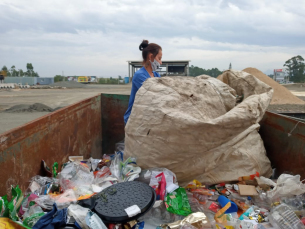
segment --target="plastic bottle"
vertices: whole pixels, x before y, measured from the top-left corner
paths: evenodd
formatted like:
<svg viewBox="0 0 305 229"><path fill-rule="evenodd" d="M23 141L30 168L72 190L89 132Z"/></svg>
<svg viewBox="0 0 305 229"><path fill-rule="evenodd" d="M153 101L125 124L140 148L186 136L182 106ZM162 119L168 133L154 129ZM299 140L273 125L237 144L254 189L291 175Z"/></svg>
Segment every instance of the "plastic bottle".
<svg viewBox="0 0 305 229"><path fill-rule="evenodd" d="M252 198L249 196L248 196L246 201L245 202L246 205L251 206L252 204Z"/></svg>

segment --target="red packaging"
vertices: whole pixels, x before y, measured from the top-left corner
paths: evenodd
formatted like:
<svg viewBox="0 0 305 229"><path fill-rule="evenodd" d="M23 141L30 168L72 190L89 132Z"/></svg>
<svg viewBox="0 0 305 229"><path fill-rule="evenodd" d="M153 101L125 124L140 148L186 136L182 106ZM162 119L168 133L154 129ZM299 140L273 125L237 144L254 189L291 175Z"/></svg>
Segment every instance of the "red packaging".
<svg viewBox="0 0 305 229"><path fill-rule="evenodd" d="M164 173L163 172L161 173L160 174L156 176L156 178L159 177L161 177L161 181L159 182L159 186L157 190L159 192L156 194L160 196L160 200L164 200L165 195L166 191L166 181Z"/></svg>

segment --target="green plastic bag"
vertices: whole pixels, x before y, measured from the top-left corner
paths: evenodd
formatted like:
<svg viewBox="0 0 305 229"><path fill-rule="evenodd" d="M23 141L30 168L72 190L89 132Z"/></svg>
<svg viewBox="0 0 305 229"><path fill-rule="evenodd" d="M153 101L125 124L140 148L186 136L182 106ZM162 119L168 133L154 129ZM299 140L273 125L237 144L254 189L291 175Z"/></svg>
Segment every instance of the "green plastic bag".
<svg viewBox="0 0 305 229"><path fill-rule="evenodd" d="M23 225L31 228L38 222L41 217L45 215L45 213L36 213L32 215L31 216L26 218L23 222Z"/></svg>
<svg viewBox="0 0 305 229"><path fill-rule="evenodd" d="M0 198L0 216L3 217L8 217L9 213L8 208L8 202L6 194L5 196L1 197Z"/></svg>
<svg viewBox="0 0 305 229"><path fill-rule="evenodd" d="M179 215L187 216L192 213L192 212L188 199L185 189L180 187L180 188L169 194L167 194L165 205L166 205L167 211Z"/></svg>
<svg viewBox="0 0 305 229"><path fill-rule="evenodd" d="M12 194L12 198L10 202L8 204L9 214L9 218L15 221L19 220L18 219L18 215L17 214L20 207L23 199L23 195L22 192L18 186L18 184L15 189L12 185L12 191L11 189Z"/></svg>

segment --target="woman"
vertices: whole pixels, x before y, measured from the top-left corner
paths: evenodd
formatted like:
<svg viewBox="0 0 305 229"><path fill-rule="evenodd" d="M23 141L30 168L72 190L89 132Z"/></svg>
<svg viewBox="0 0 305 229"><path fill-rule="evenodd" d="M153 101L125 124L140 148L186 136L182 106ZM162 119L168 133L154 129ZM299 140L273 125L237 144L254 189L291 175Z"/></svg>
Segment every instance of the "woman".
<svg viewBox="0 0 305 229"><path fill-rule="evenodd" d="M135 96L137 92L144 82L146 80L149 78L156 77L160 77L159 73L155 72L160 66L162 63L161 59L162 59L162 47L154 43L150 43L146 40L143 40L139 47L140 51L142 51L143 65L143 67L136 72L133 77L132 82L132 87L129 102L128 108L124 116L124 120L125 124L126 125L132 110L132 107L134 102Z"/></svg>

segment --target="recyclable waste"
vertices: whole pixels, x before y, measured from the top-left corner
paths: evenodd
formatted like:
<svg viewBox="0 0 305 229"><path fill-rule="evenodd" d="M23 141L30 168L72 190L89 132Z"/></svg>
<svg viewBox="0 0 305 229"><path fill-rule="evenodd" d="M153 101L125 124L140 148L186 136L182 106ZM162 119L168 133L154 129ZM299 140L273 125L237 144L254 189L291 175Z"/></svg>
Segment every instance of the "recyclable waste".
<svg viewBox="0 0 305 229"><path fill-rule="evenodd" d="M137 164L137 157L124 158L124 141L116 144L116 152L112 155L103 155L100 159L93 158L85 159L81 156L70 156L68 161L62 165L57 162L52 162L52 171L43 159L41 163L43 174L32 177L26 190L22 190L17 186L12 186L10 198L5 195L0 198L0 225L5 225L6 228L56 228L67 229L74 228L97 229L141 229L145 228L188 229L202 228L219 229L305 229L305 186L298 175L282 174L276 179L270 179L262 176L258 173L245 174L238 179L223 183L213 184L206 184L201 182L194 177L190 177L190 182L183 186L179 185L176 174L166 168L151 168L143 170Z"/></svg>

